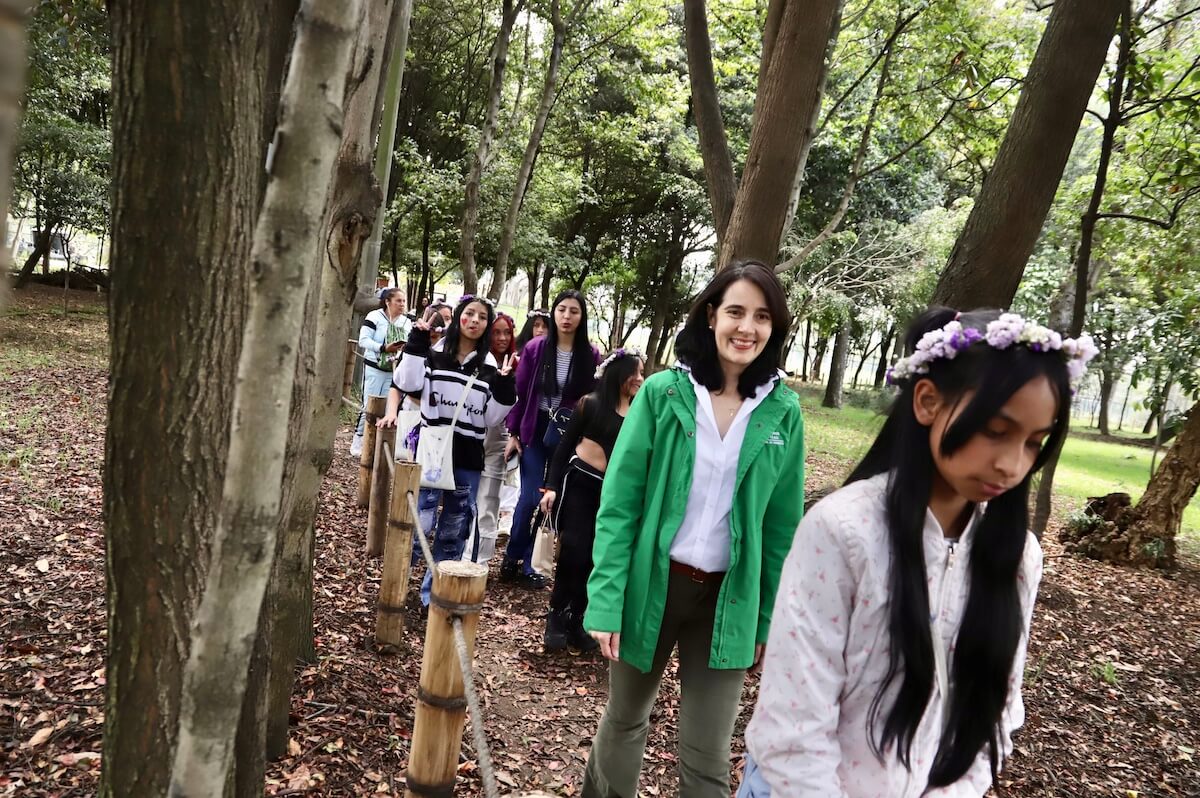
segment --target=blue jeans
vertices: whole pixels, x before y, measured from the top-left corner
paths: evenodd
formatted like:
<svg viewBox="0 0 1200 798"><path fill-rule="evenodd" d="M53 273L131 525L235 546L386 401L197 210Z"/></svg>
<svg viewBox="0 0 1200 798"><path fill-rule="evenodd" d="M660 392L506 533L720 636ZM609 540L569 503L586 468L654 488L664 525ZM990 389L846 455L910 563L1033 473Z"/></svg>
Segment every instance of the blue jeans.
<svg viewBox="0 0 1200 798"><path fill-rule="evenodd" d="M737 798L770 798L771 791L749 753L745 757L745 766L743 779L737 794Z"/></svg>
<svg viewBox="0 0 1200 798"><path fill-rule="evenodd" d="M392 382L392 372L379 370L370 365L363 363L363 390L362 407L360 411L356 428L356 436L363 436L366 416L365 409L368 396L387 396Z"/></svg>
<svg viewBox="0 0 1200 798"><path fill-rule="evenodd" d="M461 557L474 519L476 498L482 472L455 468L454 477L456 488L451 491L424 488L419 491L418 505L420 532L424 534L433 529L431 548L434 561L456 560ZM421 600L424 607L429 605L433 574L431 569L426 574L421 589ZM414 538L415 551L420 553L420 542Z"/></svg>
<svg viewBox="0 0 1200 798"><path fill-rule="evenodd" d="M540 490L544 485L548 463L554 452L546 448L542 442L548 423L548 414L544 411L539 411L534 440L528 442L522 441L523 447L520 464L521 493L514 512L510 535L505 554L505 560L522 562L525 573L533 575L532 552L535 537L530 525L542 496Z"/></svg>

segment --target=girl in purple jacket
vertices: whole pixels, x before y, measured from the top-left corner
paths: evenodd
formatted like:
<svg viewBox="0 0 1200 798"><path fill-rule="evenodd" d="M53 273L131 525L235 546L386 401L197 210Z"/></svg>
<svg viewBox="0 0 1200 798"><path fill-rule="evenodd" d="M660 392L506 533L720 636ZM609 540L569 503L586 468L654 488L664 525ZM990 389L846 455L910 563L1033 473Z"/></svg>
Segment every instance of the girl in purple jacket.
<svg viewBox="0 0 1200 798"><path fill-rule="evenodd" d="M521 458L521 490L500 575L502 581L513 582L532 589L543 589L549 580L532 569L533 532L531 523L545 485L546 471L556 445L576 403L594 388L594 372L600 360L599 352L588 340L586 300L578 290L564 290L556 296L551 312L552 323L546 336L534 338L522 350L516 374L517 402L506 420L510 435L505 454L506 460L518 453Z"/></svg>

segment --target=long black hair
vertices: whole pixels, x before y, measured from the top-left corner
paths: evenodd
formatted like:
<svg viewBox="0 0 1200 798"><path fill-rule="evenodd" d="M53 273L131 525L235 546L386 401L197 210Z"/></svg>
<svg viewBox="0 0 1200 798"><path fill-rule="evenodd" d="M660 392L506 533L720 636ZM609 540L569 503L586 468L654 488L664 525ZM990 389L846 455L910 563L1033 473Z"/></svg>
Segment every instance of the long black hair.
<svg viewBox="0 0 1200 798"><path fill-rule="evenodd" d="M598 402L600 411L610 410L616 412L620 405L622 388L627 381L636 374L639 364L645 365L642 356L634 350L618 350L620 354L607 363L591 395L593 401Z"/></svg>
<svg viewBox="0 0 1200 798"><path fill-rule="evenodd" d="M490 338L491 328L495 318L495 310L492 304L480 297L466 296L460 300L453 310L451 319L446 329L444 337L443 352L453 359L457 358L459 339L461 335L460 317L469 304L477 302L483 305L487 311L487 324L480 338L476 341L474 350L477 356L475 363L476 369L485 362L487 356L490 352Z"/></svg>
<svg viewBox="0 0 1200 798"><path fill-rule="evenodd" d="M744 398L752 397L758 387L766 383L775 375L790 323L786 295L773 269L758 261L745 261L718 272L699 295L689 313L683 328L676 337L675 350L679 361L689 367L695 380L710 391L722 390L725 380L721 369L714 333L709 324L709 311L719 308L730 285L740 280L748 280L763 292L772 321L771 335L763 350L739 377L738 392Z"/></svg>
<svg viewBox="0 0 1200 798"><path fill-rule="evenodd" d="M534 332L534 326L536 322L540 320L548 330L551 323L549 311L541 309L530 311L519 333L516 338L516 351L520 353L526 344L535 337Z"/></svg>
<svg viewBox="0 0 1200 798"><path fill-rule="evenodd" d="M573 299L580 304L581 316L573 341L571 362L564 390L580 396L590 391L594 383L595 359L588 336L587 301L581 292L573 289L565 289L556 296L552 305L546 343L542 350L540 365L542 396L555 397L559 392L556 370L556 363L559 334L556 321L553 317L554 312L563 301Z"/></svg>
<svg viewBox="0 0 1200 798"><path fill-rule="evenodd" d="M981 342L957 353L956 358L933 360L928 373L905 379L877 438L846 483L889 473L885 503L891 550L888 671L870 707L868 723L874 752L881 760L888 745L894 743L899 761L909 769L911 744L932 692L935 664L923 543L925 519L936 470L928 427L922 426L913 412L914 384L928 377L947 401L961 403L969 389L976 391L938 442L941 456L949 457L983 429L1017 391L1035 378L1046 376L1058 400L1055 423L1023 482L991 501L974 530L969 563L969 591L955 647L945 726L929 777L928 788L950 785L962 777L986 744L994 777L999 769L1001 718L1007 700L1011 667L1024 629L1017 582L1027 535L1030 481L1067 433L1070 407L1070 384L1064 356L1061 351L1035 352L1021 344L1000 350ZM911 354L922 336L956 319L955 310L934 307L915 320L906 333L906 353ZM956 316L964 327L982 331L1000 312L984 309ZM901 682L894 703L884 711L883 696L897 678Z"/></svg>

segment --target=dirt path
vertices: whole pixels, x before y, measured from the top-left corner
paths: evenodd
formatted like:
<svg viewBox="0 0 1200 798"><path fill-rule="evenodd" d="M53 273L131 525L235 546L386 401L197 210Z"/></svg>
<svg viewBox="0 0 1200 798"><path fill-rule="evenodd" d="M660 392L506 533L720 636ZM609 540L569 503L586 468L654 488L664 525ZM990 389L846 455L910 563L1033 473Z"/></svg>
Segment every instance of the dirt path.
<svg viewBox="0 0 1200 798"><path fill-rule="evenodd" d="M99 772L103 700L104 611L101 494L105 381L103 310L94 297L80 296L63 340L60 291L19 295L0 331L0 795L61 796L94 794ZM1135 572L1063 556L1055 541L1047 540L1046 572L1036 614L1026 682L1027 722L999 794L1018 796L1200 796L1200 572L1187 568L1170 575ZM302 669L294 700L291 755L269 767L268 793L336 796L399 793L409 744L423 622L410 600L407 655L381 656L370 648L380 565L362 556L366 512L353 506L354 465L341 453L325 485L318 529L316 592L319 663ZM481 624L477 664L494 758L508 787L543 787L560 795L576 795L591 735L606 697L605 670L597 657L543 656L539 640L548 593L534 594L492 582ZM668 673L653 723L641 785L645 795L673 795L677 681ZM477 772L468 739L458 795L478 795ZM839 471L837 463L816 462L809 472L824 481ZM745 694L743 724L757 692L751 678ZM58 329L51 347L44 330ZM344 430L338 452L347 451Z"/></svg>

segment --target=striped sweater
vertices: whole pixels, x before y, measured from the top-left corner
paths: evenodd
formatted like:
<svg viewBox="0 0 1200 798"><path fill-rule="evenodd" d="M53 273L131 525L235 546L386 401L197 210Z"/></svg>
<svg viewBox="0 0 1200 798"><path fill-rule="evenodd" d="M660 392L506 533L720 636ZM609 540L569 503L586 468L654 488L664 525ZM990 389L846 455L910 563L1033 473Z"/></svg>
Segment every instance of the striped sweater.
<svg viewBox="0 0 1200 798"><path fill-rule="evenodd" d="M484 464L484 439L487 428L501 424L516 401L515 384L512 373L503 377L498 373L496 361L489 352L480 364L477 354L471 353L461 365L454 356L444 351L444 339L431 347L429 331L414 327L409 336L402 359L393 376L393 386L403 393L420 394L422 425L429 427L450 425L471 373L478 374L464 403L455 428L452 452L454 468L482 471Z"/></svg>

